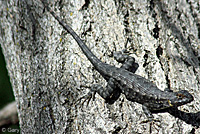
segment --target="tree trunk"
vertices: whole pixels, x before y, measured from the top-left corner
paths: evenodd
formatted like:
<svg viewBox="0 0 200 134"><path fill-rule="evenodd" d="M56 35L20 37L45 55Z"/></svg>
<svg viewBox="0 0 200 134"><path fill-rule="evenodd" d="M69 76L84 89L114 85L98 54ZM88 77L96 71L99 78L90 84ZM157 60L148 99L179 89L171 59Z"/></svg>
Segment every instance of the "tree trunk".
<svg viewBox="0 0 200 134"><path fill-rule="evenodd" d="M80 97L86 95L89 90L91 85L95 83L100 83L105 86L106 82L93 67L84 55L71 35L66 32L50 14L39 0L19 1L6 1L0 1L0 35L0 41L6 61L9 74L16 100L21 131L23 133L96 133L171 133L186 133L193 132L200 133L200 129L198 129L191 124L177 118L168 113L162 113L154 114L154 118L161 120L153 125L149 123L139 123L147 119L142 109L141 105L127 100L122 93L119 98L114 104L108 105L97 93L94 101L90 101L89 105L75 102ZM152 81L162 90L169 88L174 91L178 91L182 89L189 91L194 97L194 101L179 108L182 111L195 113L200 110L200 45L200 3L193 1L181 1L175 0L159 1L109 0L105 1L85 0L63 0L59 1L49 1L49 5L63 21L69 24L85 42L95 55L105 62L119 67L120 65L110 56L112 52L122 50L126 47L129 48L130 55L134 57L139 65L139 67L136 73Z"/></svg>

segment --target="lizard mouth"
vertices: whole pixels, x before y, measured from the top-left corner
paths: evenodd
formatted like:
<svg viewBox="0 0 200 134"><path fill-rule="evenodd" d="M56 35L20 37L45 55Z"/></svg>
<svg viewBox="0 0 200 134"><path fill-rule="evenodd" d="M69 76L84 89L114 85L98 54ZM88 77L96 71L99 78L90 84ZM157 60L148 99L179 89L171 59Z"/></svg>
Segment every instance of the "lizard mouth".
<svg viewBox="0 0 200 134"><path fill-rule="evenodd" d="M187 91L186 90L183 90L176 92L176 99L175 97L176 100L174 105L179 106L192 102L194 99L192 95ZM171 102L173 102L172 100Z"/></svg>

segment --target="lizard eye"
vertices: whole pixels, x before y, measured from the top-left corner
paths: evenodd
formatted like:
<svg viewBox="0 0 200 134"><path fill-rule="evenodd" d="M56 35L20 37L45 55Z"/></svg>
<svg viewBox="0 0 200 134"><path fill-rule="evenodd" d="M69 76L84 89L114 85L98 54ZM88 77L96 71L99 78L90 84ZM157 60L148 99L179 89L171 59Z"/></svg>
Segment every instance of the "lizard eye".
<svg viewBox="0 0 200 134"><path fill-rule="evenodd" d="M184 98L186 96L183 94L178 93L177 95L178 99Z"/></svg>

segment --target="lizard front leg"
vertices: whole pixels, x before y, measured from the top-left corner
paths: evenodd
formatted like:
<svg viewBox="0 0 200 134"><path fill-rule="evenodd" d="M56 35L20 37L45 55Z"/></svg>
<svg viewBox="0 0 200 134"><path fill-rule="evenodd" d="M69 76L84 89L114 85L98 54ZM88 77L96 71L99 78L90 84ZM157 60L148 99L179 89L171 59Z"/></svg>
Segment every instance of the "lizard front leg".
<svg viewBox="0 0 200 134"><path fill-rule="evenodd" d="M145 114L148 119L149 122L150 120L150 123L153 119L153 116L150 110L144 105L142 105L142 108Z"/></svg>
<svg viewBox="0 0 200 134"><path fill-rule="evenodd" d="M148 119L140 122L141 123L145 123L149 122L150 124L149 128L150 126L150 134L151 132L152 128L152 124L153 126L156 125L155 122L160 122L160 120L154 119L154 118L151 112L148 108L149 107L147 107L144 105L142 105L142 108L147 118ZM159 130L155 128L157 131ZM159 125L158 124L158 126L159 126Z"/></svg>
<svg viewBox="0 0 200 134"><path fill-rule="evenodd" d="M143 121L140 123L145 123L150 122L150 124L154 124L154 122L160 122L160 120L156 119L154 119L154 115L153 117L152 113L148 108L148 107L143 104L142 107L143 110L147 118L148 119Z"/></svg>

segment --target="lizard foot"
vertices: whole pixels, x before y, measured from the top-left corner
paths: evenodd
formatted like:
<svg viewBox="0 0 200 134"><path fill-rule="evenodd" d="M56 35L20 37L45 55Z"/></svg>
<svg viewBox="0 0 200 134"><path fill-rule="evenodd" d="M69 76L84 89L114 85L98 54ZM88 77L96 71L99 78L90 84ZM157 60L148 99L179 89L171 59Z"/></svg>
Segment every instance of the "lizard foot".
<svg viewBox="0 0 200 134"><path fill-rule="evenodd" d="M140 124L146 123L150 123L149 129L151 134L152 132L152 125L153 127L153 128L157 130L158 131L160 130L158 129L162 126L155 122L160 122L158 123L162 122L160 120L151 118L152 119L148 119L140 122ZM157 127L156 128L156 126L157 126Z"/></svg>
<svg viewBox="0 0 200 134"><path fill-rule="evenodd" d="M147 108L144 104L142 107L142 108L147 118L148 119L141 122L140 123L140 124L144 123L148 123L149 121L150 125L150 132L151 130L151 126L153 125L156 130L157 130L155 126L156 123L154 122L162 122L160 120L156 119L155 120L151 112L148 108L148 106ZM161 125L156 125L159 126Z"/></svg>
<svg viewBox="0 0 200 134"><path fill-rule="evenodd" d="M83 105L87 100L87 107L89 103L92 98L93 98L93 102L94 101L96 92L100 91L104 88L103 87L97 84L95 84L91 86L90 91L86 94L88 95L85 95L79 98L76 102L81 102L82 99L84 101L80 104Z"/></svg>
<svg viewBox="0 0 200 134"><path fill-rule="evenodd" d="M87 100L87 107L89 103L92 98L93 98L93 101L95 97L94 97L96 93L97 92L90 91L87 93L88 94L81 97L78 99L77 99L76 103L82 102L80 101L82 100L84 101L80 104L83 105L84 105L84 104Z"/></svg>

